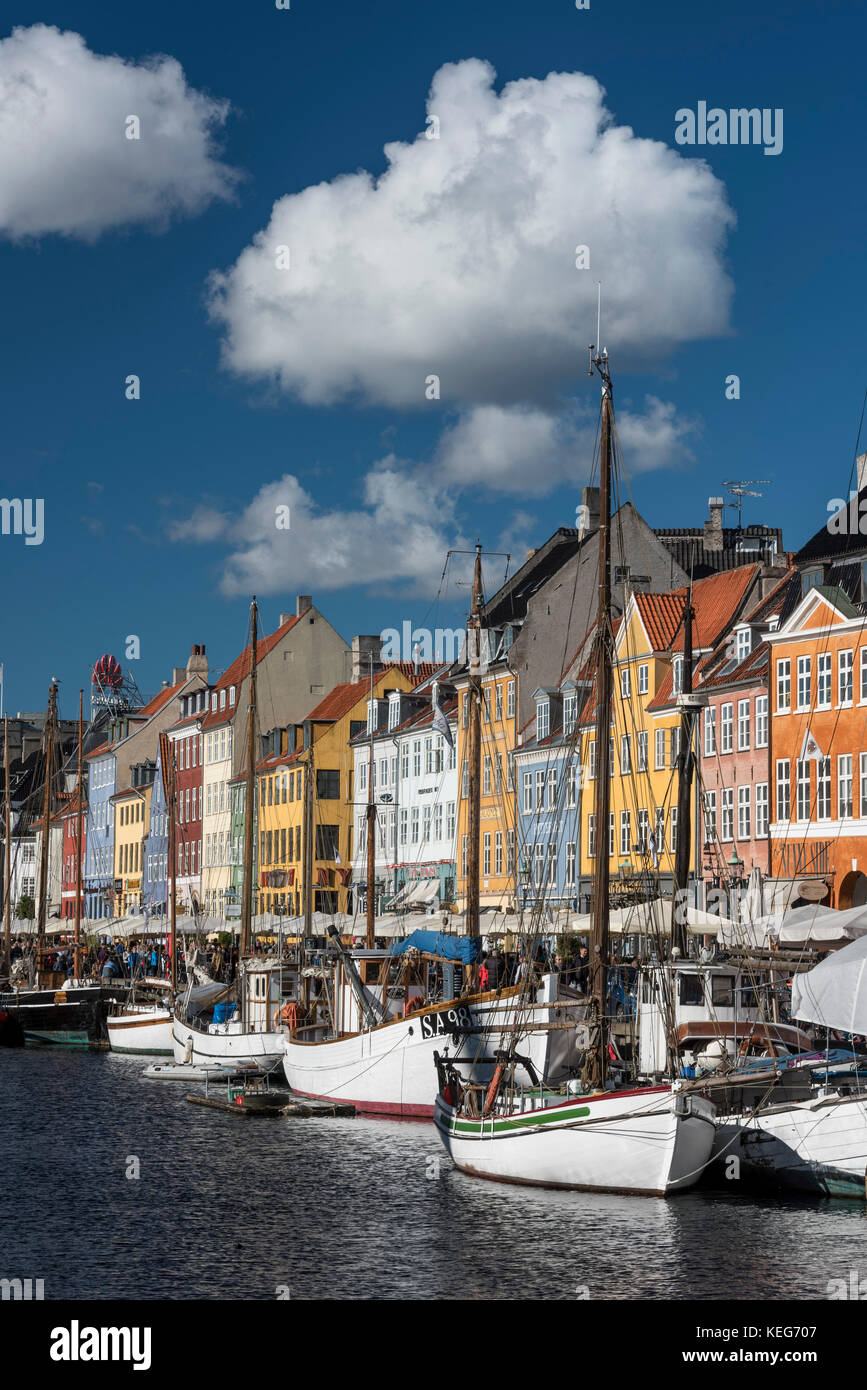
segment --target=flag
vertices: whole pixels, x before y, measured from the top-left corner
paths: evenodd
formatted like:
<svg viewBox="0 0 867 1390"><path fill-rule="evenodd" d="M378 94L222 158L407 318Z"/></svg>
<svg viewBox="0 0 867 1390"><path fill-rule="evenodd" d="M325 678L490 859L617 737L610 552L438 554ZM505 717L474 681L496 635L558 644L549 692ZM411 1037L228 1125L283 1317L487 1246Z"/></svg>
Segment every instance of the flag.
<svg viewBox="0 0 867 1390"><path fill-rule="evenodd" d="M437 697L435 695L434 700L433 729L442 736L450 748L453 748L453 740L450 726L448 721L439 704Z"/></svg>
<svg viewBox="0 0 867 1390"><path fill-rule="evenodd" d="M811 732L808 729L805 733L800 755L800 761L813 759L819 762L824 761L824 756L820 747Z"/></svg>
<svg viewBox="0 0 867 1390"><path fill-rule="evenodd" d="M655 833L651 829L649 836L648 845L654 869L659 867L659 855Z"/></svg>

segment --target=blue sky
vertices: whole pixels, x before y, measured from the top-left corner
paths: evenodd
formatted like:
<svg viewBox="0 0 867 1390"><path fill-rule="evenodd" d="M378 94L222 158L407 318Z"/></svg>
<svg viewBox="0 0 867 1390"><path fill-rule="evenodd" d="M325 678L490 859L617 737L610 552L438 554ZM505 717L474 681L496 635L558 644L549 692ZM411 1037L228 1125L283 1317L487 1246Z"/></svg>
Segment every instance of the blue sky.
<svg viewBox="0 0 867 1390"><path fill-rule="evenodd" d="M467 590L436 594L446 546L480 539L492 550L537 544L559 525L570 525L589 471L596 389L585 376L596 274L616 305L624 344L602 332L612 354L620 419L636 416L626 453L636 502L651 524L697 524L725 478L772 478L745 518L779 524L794 549L825 521L828 498L845 495L865 383L861 312L865 300L862 59L865 22L855 5L711 7L593 1L588 12L560 3L327 4L293 0L289 12L257 0L245 6L5 6L2 35L41 24L82 35L82 73L96 53L140 64L151 54L169 54L183 68L182 112L191 91L230 105L215 120L216 147L184 152L169 192L151 166L151 193L124 189L98 139L100 110L78 123L92 85L68 99L34 159L17 143L0 158L4 495L45 498L45 543L0 535L0 578L7 601L0 639L8 711L42 706L50 677L59 676L67 716L95 658L138 635L142 656L130 669L148 693L202 641L216 670L227 666L243 643L250 587L256 582L267 628L306 591L346 638L412 620L432 626L458 622ZM363 245L348 189L289 205L294 274L313 274L281 384L254 365L264 320L228 311L236 336L250 341L226 362L227 319L214 318L212 273L227 274L269 223L276 200L363 170L382 176L387 142L417 142L436 72L478 58L497 70L489 108L506 84L561 71L594 78L634 160L619 183L599 148L581 164L580 204L596 231L589 277L569 260L582 218L564 219L562 290L548 256L537 308L505 280L499 304L480 293L476 320L462 306L478 289L477 248L457 241L441 315L436 292L415 294L413 251L374 185L365 192L372 226L395 238L380 257ZM676 147L675 111L707 104L784 109L784 149L776 158L755 147ZM508 260L511 229L527 232L510 179L509 139L494 164L490 126L469 161L474 213L483 240L487 189L498 220L491 245ZM525 456L483 458L486 433L513 449L515 412L558 452L527 468ZM429 403L400 376L414 336L430 348L443 396ZM362 582L332 584L323 563L330 518ZM436 157L456 159L462 79L454 79ZM141 211L144 196L171 207L188 176L199 202L157 225ZM284 497L293 504L291 530L260 545L254 530ZM334 310L335 260L314 269L320 233L338 239L340 295ZM28 38L13 51L0 44L0 88L16 79ZM358 305L345 335L332 327L314 332L341 303ZM684 193L678 169L703 158L713 173ZM497 384L484 379L487 332L494 356L507 338ZM557 205L569 164L548 174L546 209ZM645 141L663 142L665 179L657 183ZM125 377L141 376L141 400L125 400ZM740 375L741 400L724 399L727 374ZM559 301L567 307L557 334L543 336ZM696 191L710 200L706 216L690 222ZM392 343L403 304L411 322ZM438 225L447 240L456 199ZM428 215L423 203L408 211L415 226ZM403 542L401 515L419 531ZM14 197L1 194L12 165ZM530 131L525 166L536 167ZM344 268L358 254L357 282Z"/></svg>

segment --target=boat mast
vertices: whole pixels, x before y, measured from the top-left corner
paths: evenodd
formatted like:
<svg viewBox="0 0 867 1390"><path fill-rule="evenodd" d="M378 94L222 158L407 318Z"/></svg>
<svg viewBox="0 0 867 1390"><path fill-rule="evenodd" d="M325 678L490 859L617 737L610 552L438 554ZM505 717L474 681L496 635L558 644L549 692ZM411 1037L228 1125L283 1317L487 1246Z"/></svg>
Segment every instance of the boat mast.
<svg viewBox="0 0 867 1390"><path fill-rule="evenodd" d="M257 708L257 626L258 610L255 595L251 605L251 662L247 730L247 759L245 804L243 881L239 945L239 974L244 954L252 949L252 918L254 825L253 821L255 786L255 755Z"/></svg>
<svg viewBox="0 0 867 1390"><path fill-rule="evenodd" d="M313 848L314 806L314 764L312 734L312 725L308 726L310 740L305 768L305 791L303 811L303 858L304 928L305 936L310 937L313 931L313 867L314 863Z"/></svg>
<svg viewBox="0 0 867 1390"><path fill-rule="evenodd" d="M177 909L177 895L175 885L175 871L177 863L177 824L176 809L177 799L174 754L174 745L166 737L166 748L168 757L167 778L169 821L169 854L172 867L172 889L169 905L171 987L173 999L177 989L177 970L176 955L177 933L176 929Z"/></svg>
<svg viewBox="0 0 867 1390"><path fill-rule="evenodd" d="M74 947L73 971L75 980L80 979L81 925L81 882L83 765L83 690L79 691L77 788L76 793L76 832L75 836L76 854Z"/></svg>
<svg viewBox="0 0 867 1390"><path fill-rule="evenodd" d="M4 926L5 962L7 977L11 972L11 904L10 900L11 884L11 810L8 729L8 714L4 714L4 754L5 776L4 801L5 840L4 865Z"/></svg>
<svg viewBox="0 0 867 1390"><path fill-rule="evenodd" d="M685 906L685 894L688 884L691 841L691 794L694 765L694 753L693 746L695 711L692 704L693 682L693 622L692 593L690 585L686 596L683 615L684 635L684 652L680 700L681 709L680 740L678 759L678 790L676 840L672 905L671 934L672 948L678 948L682 956L687 954L686 912L678 909Z"/></svg>
<svg viewBox="0 0 867 1390"><path fill-rule="evenodd" d="M370 734L368 780L367 829L367 878L366 901L366 948L371 951L375 945L374 927L375 911L375 848L376 814L374 795L374 728L375 722L374 705L373 658L372 651L370 657L370 673L369 720Z"/></svg>
<svg viewBox="0 0 867 1390"><path fill-rule="evenodd" d="M43 794L42 835L40 858L40 885L37 928L37 973L44 946L48 901L49 835L51 804L51 784L56 716L57 683L51 682L44 734L44 748L45 770Z"/></svg>
<svg viewBox="0 0 867 1390"><path fill-rule="evenodd" d="M611 720L613 647L610 620L611 584L610 570L612 385L609 373L607 349L600 350L591 345L590 374L596 370L602 381L598 579L595 648L596 717L595 721L596 757L595 815L596 819L596 846L591 913L591 972L595 1037L587 1078L594 1088L604 1088L608 1064L606 1015L607 1007L607 965L609 949L609 911L610 869L609 859L610 755L609 733Z"/></svg>
<svg viewBox="0 0 867 1390"><path fill-rule="evenodd" d="M466 934L478 940L480 934L479 852L480 844L481 752L481 717L482 695L481 664L481 613L483 602L481 544L476 542L471 611L467 626L467 640L469 683L466 698L469 702L468 735L468 833L466 895Z"/></svg>

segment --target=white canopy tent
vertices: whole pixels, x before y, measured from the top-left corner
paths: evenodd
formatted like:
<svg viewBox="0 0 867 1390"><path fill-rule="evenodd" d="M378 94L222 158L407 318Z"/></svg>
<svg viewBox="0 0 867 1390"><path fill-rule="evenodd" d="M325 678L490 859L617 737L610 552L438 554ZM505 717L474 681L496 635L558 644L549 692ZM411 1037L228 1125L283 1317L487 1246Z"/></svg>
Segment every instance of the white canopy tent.
<svg viewBox="0 0 867 1390"><path fill-rule="evenodd" d="M794 976L792 982L792 1015L798 1019L848 1033L867 1034L867 934L841 948L810 971Z"/></svg>

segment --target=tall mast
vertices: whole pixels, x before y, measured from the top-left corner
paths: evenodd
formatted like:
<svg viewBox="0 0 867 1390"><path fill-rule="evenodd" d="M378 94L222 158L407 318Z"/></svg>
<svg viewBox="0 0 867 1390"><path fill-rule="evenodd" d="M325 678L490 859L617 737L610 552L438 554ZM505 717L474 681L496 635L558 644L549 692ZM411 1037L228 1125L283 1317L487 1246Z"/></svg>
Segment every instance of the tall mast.
<svg viewBox="0 0 867 1390"><path fill-rule="evenodd" d="M683 615L684 633L684 655L681 688L681 701L680 745L678 759L678 787L677 818L672 905L671 936L672 945L685 955L687 950L686 913L678 909L682 906L679 894L684 893L688 885L691 842L691 793L694 765L694 751L693 746L695 711L692 705L693 679L693 652L692 648L693 628L692 590L690 585L686 596Z"/></svg>
<svg viewBox="0 0 867 1390"><path fill-rule="evenodd" d="M56 719L57 684L53 681L50 686L48 707L44 733L44 753L45 769L43 795L42 834L40 861L40 887L38 909L37 936L37 966L44 947L48 901L49 834L51 806L51 787Z"/></svg>
<svg viewBox="0 0 867 1390"><path fill-rule="evenodd" d="M171 968L171 982L173 997L177 987L176 945L177 941L176 924L176 892L175 883L177 847L175 771L172 743L165 732L160 734L160 750L163 785L168 815L168 857L169 871L167 875L167 906L169 919Z"/></svg>
<svg viewBox="0 0 867 1390"><path fill-rule="evenodd" d="M77 786L76 793L76 828L75 839L76 853L75 898L74 958L73 963L74 979L80 979L81 923L81 867L82 845L82 807L83 785L83 690L80 690L79 701Z"/></svg>
<svg viewBox="0 0 867 1390"><path fill-rule="evenodd" d="M367 881L366 904L366 949L373 950L375 943L374 929L375 911L375 849L376 815L374 796L374 729L375 723L374 706L373 657L371 651L370 658L370 686L369 709L370 740L369 749L367 821Z"/></svg>
<svg viewBox="0 0 867 1390"><path fill-rule="evenodd" d="M251 662L247 733L247 753L243 890L241 909L239 949L239 964L245 953L250 951L252 944L252 907L253 885L255 765L257 717L257 647L258 637L257 626L258 610L255 595L251 607Z"/></svg>
<svg viewBox="0 0 867 1390"><path fill-rule="evenodd" d="M4 755L5 777L4 800L5 841L4 852L4 925L5 963L7 975L11 972L11 904L10 900L11 886L11 809L8 731L8 714L4 714Z"/></svg>
<svg viewBox="0 0 867 1390"><path fill-rule="evenodd" d="M468 831L466 897L466 923L467 935L478 939L480 935L479 886L480 812L481 784L481 716L482 694L481 665L481 613L483 602L481 544L477 542L476 547L471 611L467 626L467 640L469 679L467 696L469 707L467 750L468 754Z"/></svg>
<svg viewBox="0 0 867 1390"><path fill-rule="evenodd" d="M313 927L314 803L314 763L313 732L312 725L308 725L310 742L307 751L307 757L305 765L305 787L302 834L303 838L302 859L304 906L304 928L305 936L311 936Z"/></svg>
<svg viewBox="0 0 867 1390"><path fill-rule="evenodd" d="M594 366L602 381L598 582L595 645L596 720L596 779L595 794L596 844L591 915L591 962L593 1007L596 1026L594 1047L588 1078L594 1087L604 1087L608 1064L606 1015L607 1005L607 965L609 949L609 879L610 749L609 744L612 692L612 642L610 620L611 581L610 572L612 387L606 349L593 359L591 346L591 375Z"/></svg>

